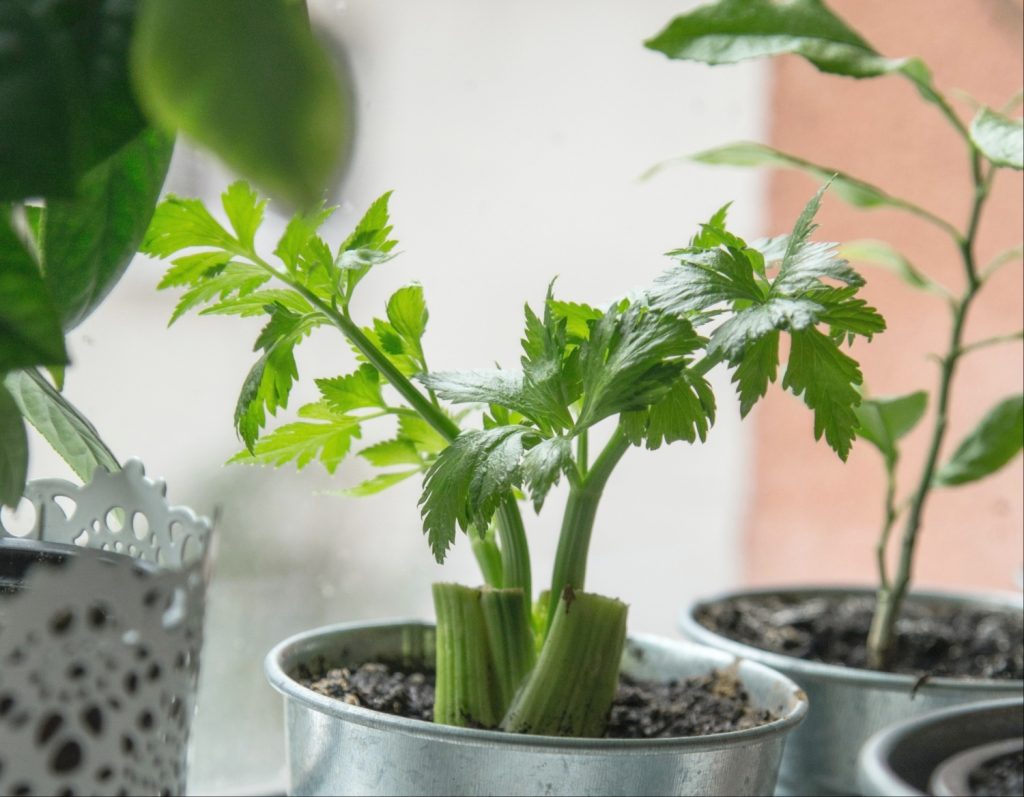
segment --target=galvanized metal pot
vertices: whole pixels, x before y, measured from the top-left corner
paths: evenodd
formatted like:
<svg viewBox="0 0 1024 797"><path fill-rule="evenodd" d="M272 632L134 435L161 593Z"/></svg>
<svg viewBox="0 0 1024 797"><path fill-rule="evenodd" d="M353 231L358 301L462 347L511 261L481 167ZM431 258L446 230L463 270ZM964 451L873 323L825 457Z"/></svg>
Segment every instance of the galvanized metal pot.
<svg viewBox="0 0 1024 797"><path fill-rule="evenodd" d="M429 666L433 662L435 637L433 625L409 620L380 624L344 624L300 634L281 643L266 658L266 673L272 685L284 695L291 793L309 795L348 794L427 795L750 795L771 793L787 735L799 724L807 709L806 698L792 682L761 665L695 645L651 637L632 637L624 654L623 670L637 678L667 680L705 674L712 669L735 666L755 705L778 712L780 720L751 730L692 738L645 740L575 739L510 734L445 726L387 715L328 698L303 687L292 676L300 665L344 666L382 659Z"/></svg>
<svg viewBox="0 0 1024 797"><path fill-rule="evenodd" d="M1024 698L1012 698L951 707L937 711L896 724L872 737L860 753L859 784L864 795L891 795L919 797L933 792L929 785L942 765L966 750L1020 736L1024 727ZM968 762L970 768L982 761ZM953 794L970 794L959 790ZM944 793L940 788L935 794Z"/></svg>
<svg viewBox="0 0 1024 797"><path fill-rule="evenodd" d="M681 614L680 627L687 638L768 666L788 676L805 691L811 703L807 719L793 735L786 749L779 775L778 795L849 795L857 793L857 755L864 742L875 733L899 721L945 707L977 701L1021 695L1024 685L1023 681L972 680L937 678L921 683L914 677L819 663L776 654L731 640L701 625L695 618L705 606L736 598L777 597L808 598L853 594L870 597L872 590L841 588L811 588L803 589L737 591L694 604ZM915 593L915 599L1005 609L1013 606L1012 598L959 596L951 593Z"/></svg>

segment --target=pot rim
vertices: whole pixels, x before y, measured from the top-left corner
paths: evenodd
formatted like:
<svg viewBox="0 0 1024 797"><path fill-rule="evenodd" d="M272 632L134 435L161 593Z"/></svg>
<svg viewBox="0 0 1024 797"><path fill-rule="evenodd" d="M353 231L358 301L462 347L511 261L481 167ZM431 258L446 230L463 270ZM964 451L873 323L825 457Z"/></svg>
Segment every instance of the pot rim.
<svg viewBox="0 0 1024 797"><path fill-rule="evenodd" d="M357 621L324 626L291 636L274 647L265 658L264 671L270 685L283 695L327 715L376 729L472 745L501 746L531 751L569 748L574 753L606 753L619 751L637 754L673 751L700 752L737 746L788 733L802 721L808 710L808 701L804 692L787 677L760 663L735 657L702 645L648 634L630 635L630 640L648 645L699 650L704 658L723 658L719 666L739 665L741 678L744 670L788 687L791 706L780 719L750 729L702 736L650 739L587 739L518 734L434 724L426 721L396 716L349 704L317 693L301 685L284 670L283 662L296 648L305 647L318 638L345 632L376 628L411 627L434 628L433 622L415 619L397 619L382 621Z"/></svg>
<svg viewBox="0 0 1024 797"><path fill-rule="evenodd" d="M915 735L924 729L935 724L953 721L968 715L985 713L989 710L1024 706L1024 697L1018 697L972 702L944 708L889 726L870 737L860 751L858 765L861 781L871 783L874 790L869 793L900 795L922 795L926 794L909 784L892 770L889 761L894 748L909 736Z"/></svg>
<svg viewBox="0 0 1024 797"><path fill-rule="evenodd" d="M1006 755L1024 750L1024 738L1017 737L990 742L968 748L947 758L936 767L930 778L930 791L937 795L955 795L965 792L970 792L969 781L971 773L979 766Z"/></svg>
<svg viewBox="0 0 1024 797"><path fill-rule="evenodd" d="M727 600L744 597L787 596L804 596L850 594L865 596L874 595L876 590L871 587L843 585L824 585L820 586L783 586L725 591L692 603L679 614L679 625L685 636L700 643L725 650L738 657L752 659L800 678L813 678L863 687L893 691L930 691L997 690L1017 695L1024 687L1024 679L1013 679L936 677L924 680L912 674L889 673L806 660L761 649L729 638L709 629L697 622L695 614L702 607ZM1012 593L982 592L973 593L938 590L918 590L911 593L911 597L962 604L972 603L1012 609L1017 607L1017 596Z"/></svg>

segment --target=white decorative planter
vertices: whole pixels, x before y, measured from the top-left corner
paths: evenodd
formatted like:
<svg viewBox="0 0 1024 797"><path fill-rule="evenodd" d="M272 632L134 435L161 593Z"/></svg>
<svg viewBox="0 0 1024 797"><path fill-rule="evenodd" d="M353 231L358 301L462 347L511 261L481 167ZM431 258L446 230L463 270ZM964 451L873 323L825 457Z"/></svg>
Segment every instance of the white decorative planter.
<svg viewBox="0 0 1024 797"><path fill-rule="evenodd" d="M193 714L201 644L210 531L210 522L181 507L167 506L165 484L147 479L140 462L129 461L122 472L98 471L90 483L81 487L58 479L30 482L25 493L36 509L35 527L27 537L15 537L0 524L0 794L181 794L185 789L187 736Z"/></svg>

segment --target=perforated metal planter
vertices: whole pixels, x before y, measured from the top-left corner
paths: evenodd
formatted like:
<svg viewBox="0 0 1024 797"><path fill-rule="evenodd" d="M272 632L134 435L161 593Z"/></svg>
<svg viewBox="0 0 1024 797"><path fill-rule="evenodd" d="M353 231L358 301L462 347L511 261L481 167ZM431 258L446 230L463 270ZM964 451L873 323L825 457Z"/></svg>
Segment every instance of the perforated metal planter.
<svg viewBox="0 0 1024 797"><path fill-rule="evenodd" d="M399 661L415 667L434 660L434 626L413 620L388 623L351 623L308 632L284 641L268 655L265 667L270 683L285 696L290 793L306 795L758 795L771 794L787 736L801 721L807 709L806 697L791 681L767 668L702 646L655 637L631 637L623 654L622 670L640 679L665 681L707 674L710 670L734 667L756 708L774 711L778 720L752 729L687 738L639 739L581 739L513 734L447 726L376 712L313 692L293 677L301 667L353 666L372 660Z"/></svg>
<svg viewBox="0 0 1024 797"><path fill-rule="evenodd" d="M858 795L857 756L868 737L892 724L942 708L973 702L1021 695L1024 684L1019 680L966 679L939 677L922 681L912 675L880 672L809 661L765 651L722 636L700 624L696 618L704 607L740 597L812 598L821 596L874 595L870 590L841 588L811 588L803 589L736 591L698 602L681 614L680 625L683 635L692 640L765 665L782 673L802 687L811 701L807 719L793 735L786 749L779 776L778 795ZM1011 596L976 597L937 592L915 592L914 600L1005 610L1020 603Z"/></svg>
<svg viewBox="0 0 1024 797"><path fill-rule="evenodd" d="M32 481L25 492L36 511L35 527L26 536L16 537L0 523L0 794L181 794L185 789L187 739L193 713L201 644L210 524L187 509L166 504L166 485L146 478L141 463L131 460L120 473L99 472L85 487L59 480Z"/></svg>

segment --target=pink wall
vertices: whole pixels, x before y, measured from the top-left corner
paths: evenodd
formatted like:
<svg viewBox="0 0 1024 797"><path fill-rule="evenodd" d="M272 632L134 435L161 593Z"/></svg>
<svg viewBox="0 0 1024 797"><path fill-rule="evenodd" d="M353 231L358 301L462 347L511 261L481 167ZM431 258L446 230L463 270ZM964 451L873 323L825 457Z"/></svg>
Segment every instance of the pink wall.
<svg viewBox="0 0 1024 797"><path fill-rule="evenodd" d="M844 467L823 444L813 444L808 412L791 396L771 392L756 417L755 489L747 524L748 583L863 581L874 579L873 547L882 512L883 472L878 454L863 443L857 445ZM855 174L963 226L970 197L966 156L960 143L935 110L918 100L910 83L894 78L858 81L821 75L803 61L788 57L775 63L770 143L779 148ZM969 118L971 106L954 92L962 88L983 103L999 107L1020 88L1022 75L1022 2L1016 0L833 0L832 7L887 56L920 55L933 67L937 85L953 96L956 108ZM1012 589L1022 558L1022 465L1020 459L987 482L935 493L927 509L917 564L917 583ZM912 291L889 273L868 269L867 296L888 318L889 330L872 344L855 346L872 394L881 395L935 387L939 370L926 355L947 345L948 313L941 300ZM854 211L832 196L820 215L822 239L880 238L893 244L920 267L958 292L962 286L960 260L950 240L928 224L892 211ZM1022 388L1022 354L1019 342L971 354L961 361L946 454L992 403ZM976 302L966 330L967 341L1019 330L1022 325L1022 269L1019 262L1004 268ZM1022 236L1022 182L1020 172L1000 172L981 232L979 254L982 264L1004 248L1018 244ZM769 181L769 230L782 229L794 218L815 187L805 176L779 173ZM900 476L904 490L920 471L931 413L907 441Z"/></svg>

